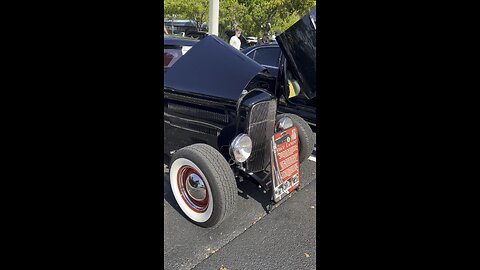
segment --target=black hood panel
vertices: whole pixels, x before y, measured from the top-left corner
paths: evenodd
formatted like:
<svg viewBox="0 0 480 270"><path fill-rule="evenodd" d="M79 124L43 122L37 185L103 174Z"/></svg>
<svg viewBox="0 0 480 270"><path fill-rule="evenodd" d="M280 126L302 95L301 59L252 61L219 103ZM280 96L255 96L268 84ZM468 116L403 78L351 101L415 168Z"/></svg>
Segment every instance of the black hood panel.
<svg viewBox="0 0 480 270"><path fill-rule="evenodd" d="M287 68L299 82L301 89L306 97L310 99L314 98L316 95L316 7L313 7L311 11L301 19L280 35L276 37L276 39L287 61Z"/></svg>
<svg viewBox="0 0 480 270"><path fill-rule="evenodd" d="M257 74L266 69L216 36L210 35L203 39L194 46L183 56L165 73L164 82L164 87L176 92L186 93L198 95L202 95L233 100L238 100L241 94L247 85Z"/></svg>

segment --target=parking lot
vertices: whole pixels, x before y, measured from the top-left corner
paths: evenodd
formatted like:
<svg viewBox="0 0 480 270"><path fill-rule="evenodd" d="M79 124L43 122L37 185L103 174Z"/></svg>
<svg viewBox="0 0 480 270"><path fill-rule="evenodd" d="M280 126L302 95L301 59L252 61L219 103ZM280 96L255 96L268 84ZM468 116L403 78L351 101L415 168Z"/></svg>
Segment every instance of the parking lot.
<svg viewBox="0 0 480 270"><path fill-rule="evenodd" d="M316 269L315 261L316 257L316 198L316 159L313 155L301 165L301 181L300 190L292 194L274 207L273 211L267 215L266 208L270 199L255 185L248 181L241 182L238 186L238 198L236 210L232 215L216 228L205 229L197 226L187 220L176 203L170 188L168 167L164 164L164 269L219 269L222 265L229 269Z"/></svg>

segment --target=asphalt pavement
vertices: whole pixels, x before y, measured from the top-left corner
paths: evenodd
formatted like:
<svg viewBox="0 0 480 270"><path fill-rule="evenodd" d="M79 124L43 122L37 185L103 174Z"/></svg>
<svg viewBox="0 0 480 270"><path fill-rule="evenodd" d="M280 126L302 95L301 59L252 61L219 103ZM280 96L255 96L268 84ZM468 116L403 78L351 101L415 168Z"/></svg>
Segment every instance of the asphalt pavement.
<svg viewBox="0 0 480 270"><path fill-rule="evenodd" d="M265 210L269 202L268 197L255 185L247 180L238 184L238 198L235 212L216 228L202 228L195 225L188 220L181 211L174 199L169 184L168 168L164 165L164 269L196 269L218 269L223 265L230 269L316 269L315 263L316 257L316 221L316 204L315 193L316 163L310 158L301 165L300 190L295 192L275 206L272 212L267 215Z"/></svg>
<svg viewBox="0 0 480 270"><path fill-rule="evenodd" d="M193 270L205 270L220 269L223 265L227 269L303 269L307 270L316 269L316 182L314 181L302 190L295 194L274 211L253 225L249 229L227 244L214 254L196 265Z"/></svg>

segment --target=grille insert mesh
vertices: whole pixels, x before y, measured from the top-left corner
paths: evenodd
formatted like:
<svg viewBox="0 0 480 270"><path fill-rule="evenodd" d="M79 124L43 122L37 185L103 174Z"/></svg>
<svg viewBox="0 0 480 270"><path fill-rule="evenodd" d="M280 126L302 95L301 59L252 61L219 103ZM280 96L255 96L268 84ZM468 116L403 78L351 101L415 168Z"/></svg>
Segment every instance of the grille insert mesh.
<svg viewBox="0 0 480 270"><path fill-rule="evenodd" d="M261 102L253 106L248 117L248 134L252 140L252 144L253 144L251 156L247 161L245 167L248 172L257 172L263 170L269 163L271 156L271 147L270 143L271 137L274 133L274 129L276 112L276 100L270 100L272 101Z"/></svg>

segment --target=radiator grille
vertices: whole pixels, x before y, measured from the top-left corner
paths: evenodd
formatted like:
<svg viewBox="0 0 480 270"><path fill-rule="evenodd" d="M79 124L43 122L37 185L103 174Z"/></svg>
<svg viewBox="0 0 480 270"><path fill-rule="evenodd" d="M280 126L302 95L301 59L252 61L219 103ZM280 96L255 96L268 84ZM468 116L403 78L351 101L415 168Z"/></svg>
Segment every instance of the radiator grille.
<svg viewBox="0 0 480 270"><path fill-rule="evenodd" d="M246 170L249 172L255 172L263 170L267 166L270 161L271 155L271 143L270 145L271 138L274 133L274 129L276 112L276 100L272 100L270 101L262 102L254 105L252 108L248 117L248 134L252 140L252 144L253 144L251 156L246 163Z"/></svg>

